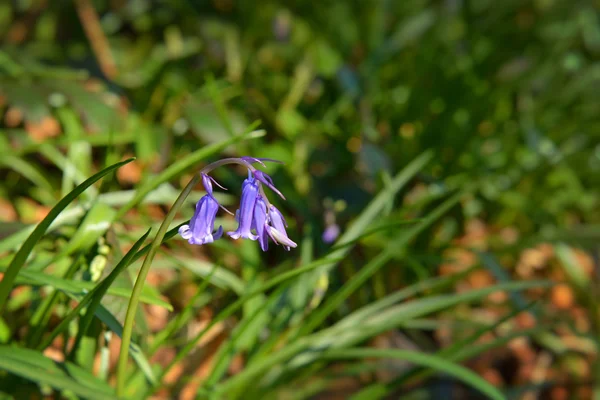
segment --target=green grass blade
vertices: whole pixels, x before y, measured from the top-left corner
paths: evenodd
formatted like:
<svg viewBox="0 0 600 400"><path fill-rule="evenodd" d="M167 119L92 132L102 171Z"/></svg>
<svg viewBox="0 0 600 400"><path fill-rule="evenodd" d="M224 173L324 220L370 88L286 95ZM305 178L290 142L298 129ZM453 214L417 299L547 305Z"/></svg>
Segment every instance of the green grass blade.
<svg viewBox="0 0 600 400"><path fill-rule="evenodd" d="M478 390L489 398L496 400L504 400L505 396L496 388L485 380L472 371L458 364L453 363L438 356L415 351L396 349L349 348L345 349L329 350L322 354L322 358L330 360L346 360L372 358L389 358L407 361L433 369L450 375L462 381L466 384Z"/></svg>
<svg viewBox="0 0 600 400"><path fill-rule="evenodd" d="M96 287L96 283L84 281L68 280L36 271L22 270L15 282L21 284L26 284L34 286L51 286L68 294L73 294L79 298ZM141 294L141 301L148 304L159 305L168 309L172 310L171 304L160 298L148 293ZM125 298L129 298L132 292L130 288L112 287L108 289L108 294Z"/></svg>
<svg viewBox="0 0 600 400"><path fill-rule="evenodd" d="M144 284L154 258L167 232L169 226L172 222L176 214L195 185L200 181L200 175L196 173L180 194L166 216L150 246L149 250L143 262L135 282L131 296L128 305L123 328L122 339L117 366L117 382L116 391L118 396L123 396L124 394L127 372L127 366L129 351L129 347L133 331L133 326Z"/></svg>
<svg viewBox="0 0 600 400"><path fill-rule="evenodd" d="M246 294L227 307L213 318L209 324L178 352L176 356L163 372L159 381L168 373L170 369L184 358L191 350L195 348L197 344L206 332L216 324L226 319L240 309L248 299L261 294L287 280L292 279L307 272L312 271L322 266L340 261L329 258L324 258L303 266L279 275L257 288L251 292Z"/></svg>
<svg viewBox="0 0 600 400"><path fill-rule="evenodd" d="M258 326L253 323L258 320L260 316L265 316L267 311L278 301L283 293L290 285L281 285L277 290L272 293L266 301L254 310L252 314L245 316L235 328L231 336L227 342L222 344L217 354L210 374L203 384L210 387L217 383L225 374L231 360L235 354L237 349L244 349L239 343L243 335L247 336L258 337L263 328L267 328L263 323Z"/></svg>
<svg viewBox="0 0 600 400"><path fill-rule="evenodd" d="M104 382L95 377L87 371L71 363L58 363L44 356L40 353L32 350L18 348L11 346L0 346L0 369L22 377L36 383L44 383L58 390L68 390L81 397L101 400L109 398L114 398L114 393L111 387Z"/></svg>
<svg viewBox="0 0 600 400"><path fill-rule="evenodd" d="M140 247L151 231L149 229L132 247L124 257L119 262L107 277L90 291L83 298L74 309L70 311L67 315L42 344L38 347L39 351L44 349L62 332L66 331L71 320L78 316L82 309L92 302L82 320L87 317L86 328L92 320L88 315L93 316L100 301L104 296L116 278L123 270L129 266L131 261L137 253ZM77 336L83 335L81 325ZM76 339L76 343L79 341Z"/></svg>
<svg viewBox="0 0 600 400"><path fill-rule="evenodd" d="M80 321L79 328L75 343L78 343L79 341L87 331L94 317L97 308L110 287L116 279L127 267L141 246L148 236L151 230L149 228L148 231L137 240L133 246L104 280L92 291L85 296L90 298L90 304L86 312Z"/></svg>
<svg viewBox="0 0 600 400"><path fill-rule="evenodd" d="M463 303L475 301L484 298L494 292L502 290L506 291L521 290L537 287L549 287L553 283L546 281L529 281L527 282L512 282L453 295L443 295L428 297L394 306L389 309L372 316L367 320L361 322L358 326L350 327L342 325L336 325L304 337L299 338L283 347L276 352L246 365L245 369L216 387L217 394L222 395L251 382L256 385L254 380L266 371L270 370L271 379L276 379L275 369L277 365L285 363L285 369L289 370L299 368L310 364L319 358L320 353L330 348L341 348L353 346L376 335L402 325L404 322L430 314Z"/></svg>
<svg viewBox="0 0 600 400"><path fill-rule="evenodd" d="M193 310L196 303L204 293L211 282L211 278L218 268L214 264L212 270L205 278L204 276L203 281L198 287L195 294L177 316L176 318L170 321L164 329L157 333L150 346L149 354L154 354L172 335L183 327L193 316Z"/></svg>
<svg viewBox="0 0 600 400"><path fill-rule="evenodd" d="M236 274L225 268L216 266L215 264L205 261L192 258L171 256L167 254L166 258L175 264L190 271L195 274L201 276L206 279L210 275L210 282L215 286L224 289L229 289L241 296L245 290L245 283Z"/></svg>
<svg viewBox="0 0 600 400"><path fill-rule="evenodd" d="M360 287L377 271L411 240L434 222L457 203L462 193L458 193L444 202L417 224L413 226L402 235L388 244L386 248L363 267L347 282L321 307L314 312L300 329L298 335L302 336L307 334L317 327L355 291Z"/></svg>
<svg viewBox="0 0 600 400"><path fill-rule="evenodd" d="M19 272L25 263L34 246L42 237L54 219L74 200L89 187L106 175L127 164L133 161L136 158L132 158L108 167L89 178L79 185L65 197L59 201L57 205L51 209L47 216L39 223L35 229L23 244L14 257L4 275L3 279L0 283L0 316L3 312L4 306Z"/></svg>

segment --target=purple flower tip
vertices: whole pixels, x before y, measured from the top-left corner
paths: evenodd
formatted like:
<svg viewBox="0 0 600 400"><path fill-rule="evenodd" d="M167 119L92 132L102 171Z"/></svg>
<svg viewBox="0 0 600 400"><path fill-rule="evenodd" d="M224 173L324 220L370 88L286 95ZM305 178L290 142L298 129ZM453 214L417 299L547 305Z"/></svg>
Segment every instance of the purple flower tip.
<svg viewBox="0 0 600 400"><path fill-rule="evenodd" d="M336 240L340 233L340 229L338 225L336 224L332 224L327 226L322 235L322 238L323 242L328 243L332 243Z"/></svg>
<svg viewBox="0 0 600 400"><path fill-rule="evenodd" d="M275 187L271 177L267 174L259 170L254 170L253 173L254 177L263 184L268 187L277 194L283 199L285 200L285 198L281 192Z"/></svg>
<svg viewBox="0 0 600 400"><path fill-rule="evenodd" d="M277 243L283 245L286 250L297 247L297 244L290 239L289 238L286 231L286 225L285 220L283 216L279 210L274 206L270 205L269 213L270 221L270 226L268 226L268 232L270 237Z"/></svg>

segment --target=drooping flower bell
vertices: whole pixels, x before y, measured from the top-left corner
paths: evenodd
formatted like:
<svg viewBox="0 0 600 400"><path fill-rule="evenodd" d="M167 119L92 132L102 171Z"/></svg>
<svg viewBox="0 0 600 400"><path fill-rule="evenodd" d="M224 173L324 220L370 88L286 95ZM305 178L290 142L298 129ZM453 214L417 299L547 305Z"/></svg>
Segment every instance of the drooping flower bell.
<svg viewBox="0 0 600 400"><path fill-rule="evenodd" d="M277 244L281 244L287 250L298 245L287 236L285 219L279 210L269 202L264 192L263 186L267 187L284 199L283 195L275 186L271 177L265 173L255 168L252 164L257 163L265 167L264 161L279 162L276 160L246 156L238 158L223 159L209 165L201 172L202 182L207 194L197 203L194 215L190 221L189 225L183 225L179 230L180 235L190 243L200 245L213 242L221 237L223 233L222 227L213 233L217 211L219 206L228 212L213 196L213 183L222 188L208 173L213 169L226 164L240 164L248 168L248 178L243 181L240 205L234 216L239 227L234 231L226 233L233 239L243 239L258 240L262 250L267 252L269 237Z"/></svg>
<svg viewBox="0 0 600 400"><path fill-rule="evenodd" d="M277 243L283 245L284 249L289 251L291 247L295 248L298 245L289 238L286 231L286 227L287 225L283 216L278 209L274 206L270 204L269 211L270 224L268 227L268 232L270 237Z"/></svg>
<svg viewBox="0 0 600 400"><path fill-rule="evenodd" d="M221 225L216 232L213 232L217 212L219 208L219 204L210 193L200 199L196 205L195 213L194 214L188 225L182 225L179 229L179 234L191 244L200 245L213 242L221 237L223 233L223 229Z"/></svg>
<svg viewBox="0 0 600 400"><path fill-rule="evenodd" d="M258 182L249 174L248 178L244 182L242 188L242 194L239 212L238 214L237 212L239 225L237 230L233 232L228 232L228 235L234 239L245 238L255 240L259 237L251 233L253 219L254 209L259 192Z"/></svg>
<svg viewBox="0 0 600 400"><path fill-rule="evenodd" d="M257 233L259 243L263 251L267 251L268 247L268 225L269 217L267 213L267 207L266 203L263 198L259 195L256 202L254 209L253 221L254 223L253 225Z"/></svg>

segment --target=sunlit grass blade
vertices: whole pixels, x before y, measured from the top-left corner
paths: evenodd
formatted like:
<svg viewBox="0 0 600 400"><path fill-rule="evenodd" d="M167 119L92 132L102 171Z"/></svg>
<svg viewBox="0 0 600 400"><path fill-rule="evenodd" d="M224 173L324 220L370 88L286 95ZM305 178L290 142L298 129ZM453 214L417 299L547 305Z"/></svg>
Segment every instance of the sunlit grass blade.
<svg viewBox="0 0 600 400"><path fill-rule="evenodd" d="M325 304L310 315L306 322L300 329L298 335L302 336L309 333L322 323L330 314L368 279L417 235L429 226L457 203L462 193L458 193L443 203L420 221L398 237L390 242L385 249L372 259L363 267L330 298Z"/></svg>
<svg viewBox="0 0 600 400"><path fill-rule="evenodd" d="M57 203L57 205L51 209L47 216L40 222L15 255L6 271L0 284L0 316L3 312L4 306L19 272L25 263L34 246L42 237L52 222L69 204L89 187L106 175L127 164L136 158L132 158L108 167L89 178L83 182Z"/></svg>
<svg viewBox="0 0 600 400"><path fill-rule="evenodd" d="M217 266L207 261L184 257L176 257L166 254L165 257L172 263L188 270L195 274L207 278L210 274L210 282L217 287L230 290L239 295L243 293L245 289L245 284L239 277L229 270L225 268Z"/></svg>
<svg viewBox="0 0 600 400"><path fill-rule="evenodd" d="M478 339L487 333L492 332L502 324L510 320L520 313L529 309L535 305L535 302L531 302L524 308L514 310L494 323L483 327L477 330L472 334L462 340L455 342L449 346L438 351L436 355L450 361L459 362L475 356L495 347L502 345L512 338L520 336L526 336L542 330L540 328L515 332L511 334L502 336L491 341L483 344L478 343ZM355 400L370 398L375 399L383 398L389 393L400 387L409 380L417 380L425 378L431 374L431 370L426 368L414 368L386 383L377 382L362 389L351 398ZM374 396L375 392L379 396Z"/></svg>
<svg viewBox="0 0 600 400"><path fill-rule="evenodd" d="M330 259L332 258L323 258L302 267L297 268L280 275L266 282L251 292L244 295L236 301L228 306L213 318L210 323L179 351L174 359L164 370L159 381L161 381L167 373L191 351L195 348L200 340L213 326L231 316L242 307L247 300L261 294L285 281L289 280L320 267L340 260Z"/></svg>
<svg viewBox="0 0 600 400"><path fill-rule="evenodd" d="M114 398L114 390L104 382L98 379L87 371L69 362L63 363L58 363L44 356L40 353L32 350L18 348L11 346L0 346L0 370L4 370L34 382L46 384L58 390L67 390L77 395L85 398L103 400L109 398Z"/></svg>
<svg viewBox="0 0 600 400"><path fill-rule="evenodd" d="M433 156L432 152L426 151L412 161L389 182L386 186L369 204L344 232L336 242L334 246L335 250L329 255L333 258L339 258L345 256L351 249L351 244L356 242L386 206L396 195L418 172L424 168ZM322 266L322 271L327 271L332 268L334 264Z"/></svg>
<svg viewBox="0 0 600 400"><path fill-rule="evenodd" d="M149 350L149 354L154 354L172 335L183 327L193 316L193 311L196 303L204 293L211 282L211 279L217 270L217 266L213 265L211 272L203 278L203 282L198 287L194 295L187 304L175 318L168 323L166 327L162 330L154 337Z"/></svg>
<svg viewBox="0 0 600 400"><path fill-rule="evenodd" d="M97 285L92 282L73 280L69 280L61 278L41 272L35 271L30 271L26 269L21 271L15 282L19 284L25 284L33 286L49 286L62 291L68 294L73 294L77 298L81 297ZM143 303L159 305L172 311L172 307L170 303L154 295L147 293L142 293L141 298ZM108 294L125 298L129 298L131 294L131 289L119 287L112 287L108 289Z"/></svg>
<svg viewBox="0 0 600 400"><path fill-rule="evenodd" d="M348 348L350 349L340 349L328 350L322 354L322 358L332 360L352 360L356 359L360 360L368 358L390 358L407 361L415 364L422 365L454 377L462 381L466 384L478 390L489 398L496 400L504 400L505 396L496 388L484 379L472 371L458 364L446 360L438 356L415 351L395 349Z"/></svg>
<svg viewBox="0 0 600 400"><path fill-rule="evenodd" d="M124 257L119 262L107 277L90 291L83 298L74 309L69 312L61 322L38 348L41 350L45 348L61 333L67 329L71 320L78 316L83 308L90 304L82 320L86 320L86 323L81 322L77 337L76 344L89 325L98 305L116 278L130 263L149 234L151 230L148 230L132 247Z"/></svg>
<svg viewBox="0 0 600 400"><path fill-rule="evenodd" d="M258 337L261 331L266 328L265 324L259 324L256 326L255 322L258 321L260 316L265 314L280 299L283 292L287 289L289 285L280 285L269 297L265 302L255 309L253 313L244 317L235 328L229 340L222 344L215 357L215 361L212 368L211 373L204 383L205 386L211 387L219 381L226 372L226 370L237 349L242 349L239 343L243 335L248 336L249 333L253 337Z"/></svg>
<svg viewBox="0 0 600 400"><path fill-rule="evenodd" d="M504 291L523 290L536 287L542 288L551 286L552 282L544 281L529 281L527 282L511 282L458 294L432 296L393 306L361 322L358 326L350 327L343 325L336 325L297 339L269 355L246 365L243 371L216 386L215 391L220 395L240 390L247 384L263 374L268 370L271 381L275 380L278 375L285 370L289 371L309 365L319 359L319 355L324 351L330 348L343 348L353 346L378 334L382 333L399 326L404 322L446 309L461 303L476 301L485 297L497 291ZM269 381L262 384L268 385Z"/></svg>

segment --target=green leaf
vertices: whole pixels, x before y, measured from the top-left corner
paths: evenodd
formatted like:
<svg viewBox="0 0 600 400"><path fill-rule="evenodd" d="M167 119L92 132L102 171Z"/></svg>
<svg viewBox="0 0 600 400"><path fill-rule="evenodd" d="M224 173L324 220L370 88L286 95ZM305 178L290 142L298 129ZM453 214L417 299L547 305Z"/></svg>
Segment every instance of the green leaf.
<svg viewBox="0 0 600 400"><path fill-rule="evenodd" d="M457 203L462 193L458 193L444 202L419 222L395 239L390 241L385 249L372 259L362 268L347 282L321 307L314 312L300 329L298 335L302 336L308 333L319 325L340 305L356 290L365 282L388 261L408 244L412 239L429 226Z"/></svg>
<svg viewBox="0 0 600 400"><path fill-rule="evenodd" d="M342 259L352 250L353 246L373 223L385 208L394 198L399 191L421 170L426 166L433 156L432 151L426 151L417 157L399 172L373 200L369 204L361 213L357 219L350 225L335 243L334 248L329 257L336 259ZM300 282L299 284L315 287L318 280L331 270L336 264L329 264L322 267L311 276L309 282ZM317 306L321 301L327 290L328 283L325 287L315 293L310 303L313 308Z"/></svg>
<svg viewBox="0 0 600 400"><path fill-rule="evenodd" d="M72 294L79 298L98 285L92 282L71 280L66 280L62 278L36 271L22 270L19 275L16 281L19 284L25 284L35 286L42 286L46 285L62 291L68 294ZM162 306L172 311L172 305L164 300L151 294L151 292L144 292L140 298L144 303ZM108 288L107 293L118 297L129 298L131 294L131 289L119 287Z"/></svg>
<svg viewBox="0 0 600 400"><path fill-rule="evenodd" d="M245 290L245 283L240 278L230 271L225 268L219 267L211 263L197 259L182 257L174 257L166 255L166 257L173 262L204 278L210 277L210 283L222 289L229 289L233 291L238 295L242 295Z"/></svg>
<svg viewBox="0 0 600 400"><path fill-rule="evenodd" d="M290 342L273 353L246 365L244 370L219 385L215 389L218 394L224 394L234 390L241 390L247 383L257 384L255 379L269 370L269 381L273 382L283 370L290 371L312 364L319 359L320 354L328 349L335 348L343 348L355 345L376 335L399 326L408 321L466 302L477 301L497 291L523 290L536 287L550 287L553 282L543 281L531 281L527 282L512 282L458 294L433 296L393 306L362 321L357 325L350 327L341 322L331 327Z"/></svg>
<svg viewBox="0 0 600 400"><path fill-rule="evenodd" d="M3 279L0 283L0 315L2 314L6 300L7 300L16 278L36 243L41 239L50 225L67 206L89 187L106 175L127 164L136 159L132 158L108 167L89 178L79 185L62 199L58 203L39 224L23 244L17 253L14 257L4 275Z"/></svg>
<svg viewBox="0 0 600 400"><path fill-rule="evenodd" d="M104 382L98 379L87 371L69 362L59 363L52 360L35 351L27 349L23 349L12 346L4 345L0 347L0 369L4 370L39 384L46 384L58 390L68 390L79 396L91 399L95 399L102 400L116 397L113 389Z"/></svg>
<svg viewBox="0 0 600 400"><path fill-rule="evenodd" d="M415 351L395 349L348 348L350 349L327 350L321 357L325 359L340 360L374 358L389 358L407 361L417 364L425 366L452 376L460 380L494 400L504 400L505 396L496 388L485 380L472 371L460 365L446 360L438 356Z"/></svg>

